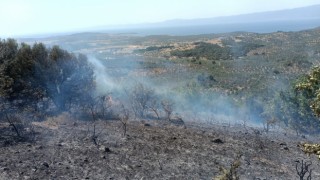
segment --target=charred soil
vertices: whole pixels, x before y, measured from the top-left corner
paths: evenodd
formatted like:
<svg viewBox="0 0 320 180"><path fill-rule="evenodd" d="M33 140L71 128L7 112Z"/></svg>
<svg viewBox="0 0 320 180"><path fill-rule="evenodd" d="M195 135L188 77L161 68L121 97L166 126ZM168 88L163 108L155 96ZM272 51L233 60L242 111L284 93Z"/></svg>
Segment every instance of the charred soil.
<svg viewBox="0 0 320 180"><path fill-rule="evenodd" d="M298 179L295 167L297 161L305 160L312 163L312 179L320 179L320 162L315 155L308 156L304 154L299 145L303 142L320 142L319 138L305 137L287 134L283 132L270 132L266 134L258 129L230 126L215 125L210 127L192 123L186 123L186 126L177 126L161 121L131 121L127 126L127 133L124 137L120 121L96 121L97 145L92 142L92 124L87 122L70 120L63 122L48 123L48 121L34 123L36 133L34 141L19 141L9 136L2 135L0 141L0 179L212 179L222 174L223 169L230 169L232 163L239 157L240 165L237 169L237 173L241 179ZM1 130L4 135L6 130L3 126Z"/></svg>

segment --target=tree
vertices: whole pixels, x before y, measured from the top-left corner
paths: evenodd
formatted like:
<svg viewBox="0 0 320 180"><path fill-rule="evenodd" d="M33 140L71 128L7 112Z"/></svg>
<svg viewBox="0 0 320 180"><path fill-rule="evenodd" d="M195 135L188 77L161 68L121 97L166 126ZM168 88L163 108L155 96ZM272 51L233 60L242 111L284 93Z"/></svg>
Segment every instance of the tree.
<svg viewBox="0 0 320 180"><path fill-rule="evenodd" d="M319 119L320 113L320 67L314 67L309 74L304 76L294 83L293 88L287 91L283 91L274 99L280 99L274 103L275 108L274 114L276 114L278 118L288 126L294 129L298 133L319 133L320 129L320 123Z"/></svg>
<svg viewBox="0 0 320 180"><path fill-rule="evenodd" d="M160 120L159 112L160 106L160 105L157 99L155 97L154 99L150 101L148 106L152 112L154 112L158 120Z"/></svg>
<svg viewBox="0 0 320 180"><path fill-rule="evenodd" d="M304 133L310 134L319 132L320 128L320 122L317 117L314 116L313 112L310 107L310 103L309 99L305 97L303 93L297 93L295 88L287 91L280 92L279 96L274 97L278 99L275 103L276 108L274 113L278 119L282 121L285 125L295 130L297 134Z"/></svg>
<svg viewBox="0 0 320 180"><path fill-rule="evenodd" d="M19 45L12 39L0 41L0 98L21 110L23 109L30 108L37 109L38 103L47 99L53 102L59 111L64 111L70 109L73 105L77 105L81 101L82 97L91 94L95 87L93 69L87 60L87 57L81 54L77 55L66 51L57 46L48 49L41 43L37 43L32 46L22 43Z"/></svg>
<svg viewBox="0 0 320 180"><path fill-rule="evenodd" d="M94 74L93 69L87 61L87 57L81 54L77 57L73 54L54 48L50 51L49 55L50 71L41 75L46 79L41 82L45 82L44 86L48 96L61 111L68 110L73 104L78 104L82 101L81 97L85 95L91 94L95 87L94 78ZM60 59L56 56L61 57ZM54 55L57 53L58 55Z"/></svg>
<svg viewBox="0 0 320 180"><path fill-rule="evenodd" d="M173 108L174 104L173 101L172 101L168 99L164 99L166 100L162 100L161 103L163 109L165 113L165 116L166 120L171 120L171 116L173 112Z"/></svg>
<svg viewBox="0 0 320 180"><path fill-rule="evenodd" d="M297 162L296 160L296 167L295 165L297 174L298 175L300 180L304 180L305 175L308 175L306 179L309 180L313 179L312 178L312 169L310 169L310 167L312 164L312 162L308 163L309 162L304 162L303 159L300 163L299 159Z"/></svg>
<svg viewBox="0 0 320 180"><path fill-rule="evenodd" d="M121 125L122 123L123 135L125 138L127 131L127 126L130 116L129 110L122 104L121 107L121 113L119 114Z"/></svg>
<svg viewBox="0 0 320 180"><path fill-rule="evenodd" d="M148 109L152 107L153 108L155 108L154 104L152 104L154 101L156 97L155 96L154 90L150 88L144 86L143 84L139 83L132 88L134 89L130 92L129 93L129 98L131 105L133 111L136 117L145 117L145 115Z"/></svg>
<svg viewBox="0 0 320 180"><path fill-rule="evenodd" d="M18 50L18 46L17 42L13 39L1 40L0 38L0 63L2 63L7 60L13 59L13 58Z"/></svg>

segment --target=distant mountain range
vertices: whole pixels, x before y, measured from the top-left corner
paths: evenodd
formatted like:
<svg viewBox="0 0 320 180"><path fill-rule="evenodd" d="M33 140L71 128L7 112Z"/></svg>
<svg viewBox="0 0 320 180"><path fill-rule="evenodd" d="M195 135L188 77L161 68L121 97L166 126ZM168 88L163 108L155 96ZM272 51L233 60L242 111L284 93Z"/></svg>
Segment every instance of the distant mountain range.
<svg viewBox="0 0 320 180"><path fill-rule="evenodd" d="M211 18L189 19L179 19L164 21L165 22L154 23L131 25L129 27L159 27L182 26L197 26L206 25L223 24L246 23L268 22L283 21L298 21L315 20L319 20L319 27L320 25L320 4L311 6L292 9L274 11L254 13L238 15L230 16L224 16Z"/></svg>
<svg viewBox="0 0 320 180"><path fill-rule="evenodd" d="M96 30L106 32L113 32L128 33L128 32L144 34L148 35L153 34L163 34L180 35L178 34L184 35L201 34L240 31L247 31L264 33L265 32L272 32L280 30L285 31L295 31L313 28L320 26L320 5L316 5L292 9L274 11L228 16L210 18L194 19L178 19L155 23L135 24L131 25L98 27L91 30ZM183 31L176 29L181 27L184 28ZM185 27L190 28L187 31Z"/></svg>
<svg viewBox="0 0 320 180"><path fill-rule="evenodd" d="M274 11L255 13L230 16L210 18L195 19L183 20L171 20L158 23L149 24L149 26L180 26L201 25L220 24L243 23L254 23L282 21L298 21L315 20L319 20L319 26L320 24L320 4L306 7L291 9Z"/></svg>
<svg viewBox="0 0 320 180"><path fill-rule="evenodd" d="M261 33L269 33L277 31L297 31L319 27L320 27L320 5L316 5L292 9L254 13L230 16L196 19L178 19L155 23L134 24L130 25L107 26L103 26L79 29L79 30L71 32L56 33L54 36L59 36L84 32L120 33L124 33L146 35L196 35L201 34L224 33L239 31L243 31ZM43 35L28 36L31 37L46 37L54 35L43 34Z"/></svg>

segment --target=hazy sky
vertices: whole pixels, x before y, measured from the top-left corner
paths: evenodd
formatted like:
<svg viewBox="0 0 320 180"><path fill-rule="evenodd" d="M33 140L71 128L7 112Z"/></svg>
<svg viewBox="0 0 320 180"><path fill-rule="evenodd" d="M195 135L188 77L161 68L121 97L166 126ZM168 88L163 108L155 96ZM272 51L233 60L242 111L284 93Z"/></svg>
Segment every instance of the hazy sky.
<svg viewBox="0 0 320 180"><path fill-rule="evenodd" d="M174 19L187 19L213 17L248 13L292 8L306 6L316 4L320 4L320 0L0 0L0 37L14 36L27 34L48 33L55 32L72 31L83 28L110 25L117 25L141 23L156 22Z"/></svg>

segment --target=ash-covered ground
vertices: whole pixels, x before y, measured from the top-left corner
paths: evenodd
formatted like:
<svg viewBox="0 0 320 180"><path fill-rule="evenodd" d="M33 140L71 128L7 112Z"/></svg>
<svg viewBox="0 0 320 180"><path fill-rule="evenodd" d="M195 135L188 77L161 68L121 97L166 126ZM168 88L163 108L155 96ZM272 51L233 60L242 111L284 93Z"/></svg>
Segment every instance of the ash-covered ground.
<svg viewBox="0 0 320 180"><path fill-rule="evenodd" d="M193 123L187 123L183 126L178 126L165 121L130 121L127 125L127 132L124 137L121 121L96 121L96 146L92 139L93 126L92 122L76 120L68 116L60 116L41 122L34 122L35 140L18 141L5 125L1 126L0 151L0 179L6 180L13 179L120 179L212 179L222 174L223 169L228 170L239 157L240 166L236 170L241 179L298 179L296 168L297 161L312 162L312 179L320 179L320 160L314 155L309 156L304 153L299 145L303 142L319 142L320 138L315 138L307 136L299 136L284 132L263 132L259 129L241 126L223 125L204 125Z"/></svg>

